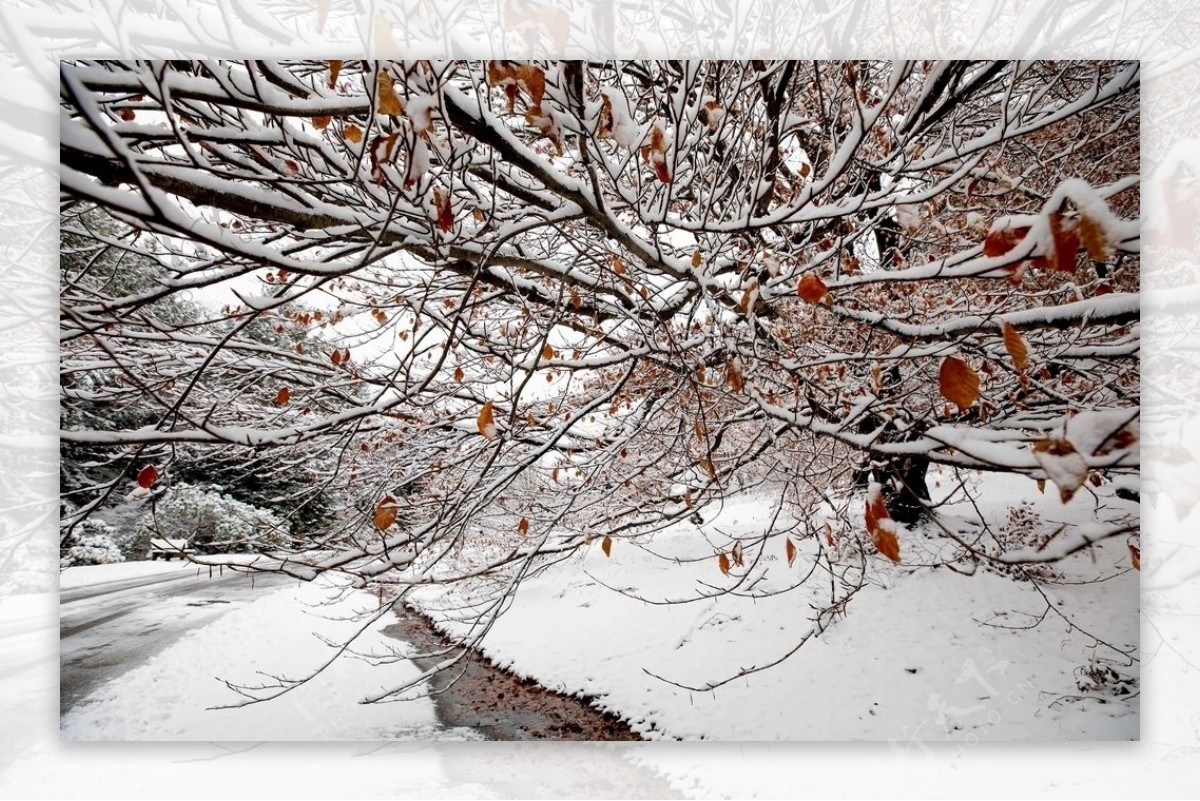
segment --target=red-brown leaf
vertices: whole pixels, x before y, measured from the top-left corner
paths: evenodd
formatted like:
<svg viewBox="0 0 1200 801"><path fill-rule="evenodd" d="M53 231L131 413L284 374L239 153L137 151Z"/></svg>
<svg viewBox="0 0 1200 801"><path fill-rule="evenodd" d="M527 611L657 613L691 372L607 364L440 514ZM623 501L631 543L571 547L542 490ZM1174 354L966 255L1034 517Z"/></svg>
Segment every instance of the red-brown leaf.
<svg viewBox="0 0 1200 801"><path fill-rule="evenodd" d="M984 256L995 257L1005 255L1015 248L1024 238L1029 230L1028 226L1010 229L1003 229L990 232L985 239L983 249Z"/></svg>
<svg viewBox="0 0 1200 801"><path fill-rule="evenodd" d="M817 304L825 297L828 291L826 286L820 277L814 274L810 273L802 277L798 283L797 289L797 293L801 299L811 304Z"/></svg>
<svg viewBox="0 0 1200 801"><path fill-rule="evenodd" d="M728 556L724 553L720 553L718 557L718 566L723 575L729 575L730 571L730 561Z"/></svg>
<svg viewBox="0 0 1200 801"><path fill-rule="evenodd" d="M606 535L603 539L601 543L601 547L606 557L611 557L612 541L611 537Z"/></svg>
<svg viewBox="0 0 1200 801"><path fill-rule="evenodd" d="M529 521L526 518L522 517L519 522L517 528L519 534L523 536L527 535L530 527Z"/></svg>
<svg viewBox="0 0 1200 801"><path fill-rule="evenodd" d="M793 565L797 555L797 551L796 547L790 538L785 538L785 550L789 568Z"/></svg>
<svg viewBox="0 0 1200 801"><path fill-rule="evenodd" d="M285 405L289 402L291 393L289 388L285 386L280 388L277 393L275 401L277 405Z"/></svg>
<svg viewBox="0 0 1200 801"><path fill-rule="evenodd" d="M671 183L672 176L664 158L660 157L654 159L654 166L655 174L658 180L663 183Z"/></svg>
<svg viewBox="0 0 1200 801"><path fill-rule="evenodd" d="M1080 236L1073 227L1069 227L1064 217L1060 214L1049 214L1049 224L1054 245L1053 254L1049 261L1052 269L1056 271L1072 273L1077 269L1077 254L1080 247Z"/></svg>
<svg viewBox="0 0 1200 801"><path fill-rule="evenodd" d="M340 60L328 60L329 70L328 87L331 89L335 87L343 62Z"/></svg>
<svg viewBox="0 0 1200 801"><path fill-rule="evenodd" d="M978 399L980 383L979 377L967 363L956 357L947 357L943 360L939 373L939 390L945 398L958 406L961 411L967 409Z"/></svg>
<svg viewBox="0 0 1200 801"><path fill-rule="evenodd" d="M153 486L158 480L159 475L157 469L154 465L147 465L139 471L136 481L139 487L147 489Z"/></svg>
<svg viewBox="0 0 1200 801"><path fill-rule="evenodd" d="M434 187L434 199L437 212L437 224L440 231L444 233L449 232L453 226L454 220L452 206L450 200L449 195L441 192L440 188Z"/></svg>

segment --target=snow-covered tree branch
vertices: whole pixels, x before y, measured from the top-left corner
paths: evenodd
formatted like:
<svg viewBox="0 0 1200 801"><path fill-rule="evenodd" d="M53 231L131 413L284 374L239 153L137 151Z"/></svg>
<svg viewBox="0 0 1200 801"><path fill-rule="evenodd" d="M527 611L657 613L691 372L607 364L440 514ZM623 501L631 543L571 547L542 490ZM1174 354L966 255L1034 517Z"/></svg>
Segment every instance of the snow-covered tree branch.
<svg viewBox="0 0 1200 801"><path fill-rule="evenodd" d="M324 498L320 528L294 526L270 566L307 579L329 570L400 588L494 578L496 598L509 597L531 571L599 542L607 550L713 509L733 493L757 487L795 514L736 551L714 541L725 574L764 549L811 539L836 588L814 619L822 630L866 580L863 562L845 561L844 545L863 533L862 551L903 561L895 530L939 515L925 481L930 466L1023 474L1063 497L1138 472L1139 65L1125 62L751 62L69 61L61 69L63 442L80 460L66 527L137 487L152 498L181 477L189 447L288 480L289 504ZM1040 549L1026 542L1007 550L950 531L957 558L1036 564ZM1087 533L1067 534L1045 552L1050 563L1089 545ZM505 605L493 600L474 607L479 637ZM808 513L834 501L822 531ZM1126 533L1125 521L1102 520L1098 528Z"/></svg>

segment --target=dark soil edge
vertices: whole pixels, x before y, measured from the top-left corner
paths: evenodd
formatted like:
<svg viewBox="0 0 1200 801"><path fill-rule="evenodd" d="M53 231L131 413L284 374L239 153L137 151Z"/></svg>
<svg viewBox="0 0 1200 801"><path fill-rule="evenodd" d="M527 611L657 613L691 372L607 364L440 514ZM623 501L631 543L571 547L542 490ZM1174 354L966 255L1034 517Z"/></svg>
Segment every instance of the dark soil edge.
<svg viewBox="0 0 1200 801"><path fill-rule="evenodd" d="M645 739L632 729L628 721L594 706L592 697L571 695L552 690L499 666L483 653L473 649L451 670L432 676L429 687L440 722L447 727L470 727L495 740L636 741ZM423 670L428 670L446 658L418 655L457 647L438 630L431 620L418 609L396 609L397 621L382 630L384 634L409 643L417 653L411 661Z"/></svg>

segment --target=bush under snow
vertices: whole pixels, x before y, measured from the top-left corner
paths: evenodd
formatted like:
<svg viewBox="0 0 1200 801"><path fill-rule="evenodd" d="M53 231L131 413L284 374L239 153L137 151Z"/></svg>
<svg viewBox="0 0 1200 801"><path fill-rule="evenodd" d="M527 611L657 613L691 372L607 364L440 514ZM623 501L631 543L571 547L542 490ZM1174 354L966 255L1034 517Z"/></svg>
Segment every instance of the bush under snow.
<svg viewBox="0 0 1200 801"><path fill-rule="evenodd" d="M116 541L116 531L101 519L87 519L80 524L80 533L74 538L74 542L60 561L60 567L108 564L123 562L124 557Z"/></svg>

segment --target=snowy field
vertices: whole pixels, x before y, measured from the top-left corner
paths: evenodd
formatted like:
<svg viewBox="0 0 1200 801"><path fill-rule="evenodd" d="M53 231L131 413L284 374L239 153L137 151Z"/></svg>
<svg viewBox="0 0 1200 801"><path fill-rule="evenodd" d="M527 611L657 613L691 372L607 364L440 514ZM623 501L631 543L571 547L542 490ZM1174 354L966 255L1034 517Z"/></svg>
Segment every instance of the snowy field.
<svg viewBox="0 0 1200 801"><path fill-rule="evenodd" d="M733 681L710 692L694 692L671 684L700 687L781 658L810 630L810 603L822 603L826 583L757 600L730 594L698 599L701 590L735 585L738 569L721 574L707 537L750 535L766 526L762 499L745 495L726 504L720 514L700 527L684 524L638 546L617 542L607 558L597 544L580 559L559 564L528 581L486 639L484 649L496 662L557 690L599 697L602 706L630 719L647 738L747 740L886 740L906 749L934 741L1129 740L1139 737L1138 664L1129 665L1094 637L1127 650L1138 644L1138 573L1130 568L1124 541L1109 542L1058 564L1064 583L1044 585L1042 591L1070 620L1047 611L1039 589L981 569L974 575L904 566L930 560L943 545L918 532L901 532L904 562L897 566L876 555L868 568L869 582L828 629L778 666ZM1031 493L1032 481L1014 476L988 476L981 512L1002 521L1012 499L1026 497L1045 523L1087 520L1094 501L1083 492L1064 507L1054 493ZM760 557L766 566L757 589L787 586L783 576L805 570L811 540L789 569L781 543ZM471 599L472 592L430 590L418 596L431 615ZM1081 691L1086 672L1109 667L1119 674L1110 686ZM1125 503L1111 496L1104 503L1111 508ZM1118 572L1102 583L1086 582Z"/></svg>
<svg viewBox="0 0 1200 801"><path fill-rule="evenodd" d="M918 569L871 556L868 584L822 634L777 666L701 693L674 685L702 686L781 658L810 628L810 604L823 601L824 583L756 600L731 593L699 598L700 590L732 586L739 570L724 576L711 556L709 540L761 531L765 504L753 494L735 498L701 527L683 523L641 544L618 540L607 558L598 545L529 579L484 644L493 661L553 689L595 697L650 739L791 740L882 740L907 750L938 741L1131 740L1139 735L1138 665L1121 664L1095 637L1124 649L1138 642L1138 573L1128 568L1124 541L1108 543L1061 563L1062 583L1034 587L982 569L971 577L944 569ZM264 591L263 597L189 633L146 663L93 693L61 720L66 740L284 740L463 739L471 732L438 729L429 699L363 706L360 698L414 678L417 669L402 658L377 667L351 655L278 700L234 709L212 709L241 701L222 681L255 685L272 673L297 678L331 657L331 647L361 626L356 614L377 607L375 594L343 591L324 581ZM1064 507L1055 495L1028 493L1029 480L1011 476L991 476L989 516L1004 513L1006 501L1024 492L1045 521L1081 519L1094 504L1085 492ZM804 569L814 545L801 541L793 567L783 553L746 554L761 565L760 590ZM158 562L67 570L63 583L103 582L184 565ZM471 589L428 589L417 600L432 616L473 596ZM369 626L353 650L379 656L404 644L381 634L390 617ZM941 546L920 532L900 532L906 562L929 561ZM1081 691L1085 670L1111 665L1120 681ZM1068 620L1047 610L1043 591ZM1102 584L1087 580L1118 572Z"/></svg>

